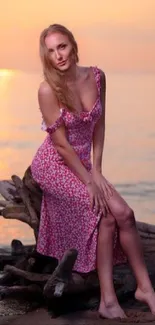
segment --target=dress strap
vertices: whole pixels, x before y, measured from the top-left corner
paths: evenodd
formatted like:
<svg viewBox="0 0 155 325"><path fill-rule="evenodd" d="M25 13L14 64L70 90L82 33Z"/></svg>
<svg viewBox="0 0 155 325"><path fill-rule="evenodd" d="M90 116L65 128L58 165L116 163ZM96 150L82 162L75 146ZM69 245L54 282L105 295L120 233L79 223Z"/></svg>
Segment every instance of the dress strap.
<svg viewBox="0 0 155 325"><path fill-rule="evenodd" d="M57 119L52 125L48 126L46 124L44 120L42 120L41 130L42 128L42 130L47 132L51 134L57 130L64 122L63 118L65 114L65 111L62 107L60 110L60 115Z"/></svg>
<svg viewBox="0 0 155 325"><path fill-rule="evenodd" d="M94 67L92 67L95 78L98 91L98 92L100 96L101 88L101 74L100 69L96 66Z"/></svg>

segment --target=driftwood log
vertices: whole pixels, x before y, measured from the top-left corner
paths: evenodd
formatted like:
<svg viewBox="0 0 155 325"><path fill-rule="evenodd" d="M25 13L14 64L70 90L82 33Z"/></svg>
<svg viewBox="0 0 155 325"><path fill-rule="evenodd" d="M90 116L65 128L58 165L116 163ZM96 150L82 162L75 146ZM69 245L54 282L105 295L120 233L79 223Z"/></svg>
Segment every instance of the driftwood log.
<svg viewBox="0 0 155 325"><path fill-rule="evenodd" d="M99 284L97 274L95 271L85 275L77 273L72 271L78 252L73 248L65 252L62 260L58 262L55 258L42 256L36 252L36 245L25 246L18 240L13 240L11 244L11 253L7 254L1 250L0 257L0 270L4 270L0 280L0 297L3 298L12 295L30 295L36 298L41 299L45 302L56 301L62 297L81 295L79 299L83 299L86 308L94 308L98 305L99 289ZM5 218L10 219L16 219L26 223L33 229L34 233L35 242L37 242L42 194L41 190L31 176L30 166L26 171L22 180L14 174L11 181L0 181L0 193L4 199L0 201L0 215ZM145 260L153 286L155 287L155 226L141 222L137 222L137 227L142 240ZM136 285L135 280L127 263L114 267L114 283L118 297L123 300L135 291Z"/></svg>

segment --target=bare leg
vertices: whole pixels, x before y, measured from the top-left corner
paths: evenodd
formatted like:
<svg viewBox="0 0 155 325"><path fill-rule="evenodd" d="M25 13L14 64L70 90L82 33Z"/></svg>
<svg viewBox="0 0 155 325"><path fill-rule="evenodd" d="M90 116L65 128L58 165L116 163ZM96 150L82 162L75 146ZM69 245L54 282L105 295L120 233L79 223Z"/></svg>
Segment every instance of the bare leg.
<svg viewBox="0 0 155 325"><path fill-rule="evenodd" d="M137 281L137 289L135 295L137 299L144 302L148 304L150 308L152 313L155 314L155 294L151 284L145 263L141 244L139 235L137 230L136 225L134 214L127 204L119 194L114 190L113 196L107 202L111 212L115 219L119 227L120 241L123 249L126 254L130 264L132 268Z"/></svg>
<svg viewBox="0 0 155 325"><path fill-rule="evenodd" d="M109 318L113 318L118 317L122 318L126 317L118 302L115 292L113 282L113 243L114 235L116 228L115 220L113 216L109 214L105 219L103 216L100 223L98 240L97 255L97 261L98 273L100 284L101 297L100 300L99 313L101 317Z"/></svg>

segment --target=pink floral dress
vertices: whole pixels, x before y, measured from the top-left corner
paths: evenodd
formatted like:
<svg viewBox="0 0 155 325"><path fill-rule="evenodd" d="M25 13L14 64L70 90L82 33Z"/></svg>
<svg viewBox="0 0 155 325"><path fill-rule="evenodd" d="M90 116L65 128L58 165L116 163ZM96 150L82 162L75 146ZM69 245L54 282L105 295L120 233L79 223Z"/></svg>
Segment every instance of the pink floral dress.
<svg viewBox="0 0 155 325"><path fill-rule="evenodd" d="M90 207L90 199L86 187L74 174L65 163L63 159L56 150L52 142L51 134L64 122L66 128L68 141L73 147L86 169L90 172L92 167L91 162L91 148L94 126L101 115L102 109L100 98L100 71L96 66L93 69L98 91L98 97L91 111L88 112L84 111L77 115L64 109L60 109L60 116L53 125L47 128L43 120L42 129L48 132L47 136L42 144L39 148L31 164L31 169L34 180L39 184L43 192L39 233L37 244L37 251L41 254L54 257L60 260L67 249L74 248L78 250L78 257L73 270L84 273L96 269L96 253L99 224L101 214L95 214ZM120 247L117 232L114 239L114 265L124 261L124 256Z"/></svg>

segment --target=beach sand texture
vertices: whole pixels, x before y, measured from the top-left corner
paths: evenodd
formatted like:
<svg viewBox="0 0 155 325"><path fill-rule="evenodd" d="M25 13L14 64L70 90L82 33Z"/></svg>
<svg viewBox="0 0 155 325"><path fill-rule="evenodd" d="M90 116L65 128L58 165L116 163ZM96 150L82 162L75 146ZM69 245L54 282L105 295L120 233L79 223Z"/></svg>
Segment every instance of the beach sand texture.
<svg viewBox="0 0 155 325"><path fill-rule="evenodd" d="M28 325L26 324L33 325L35 324L40 325L109 325L116 324L114 325L127 324L137 324L137 323L145 325L151 324L155 324L155 318L150 312L146 312L133 310L127 310L128 318L120 321L116 320L99 319L97 312L90 311L78 312L64 316L52 319L45 309L40 309L36 310L21 316L8 316L0 318L0 325Z"/></svg>

